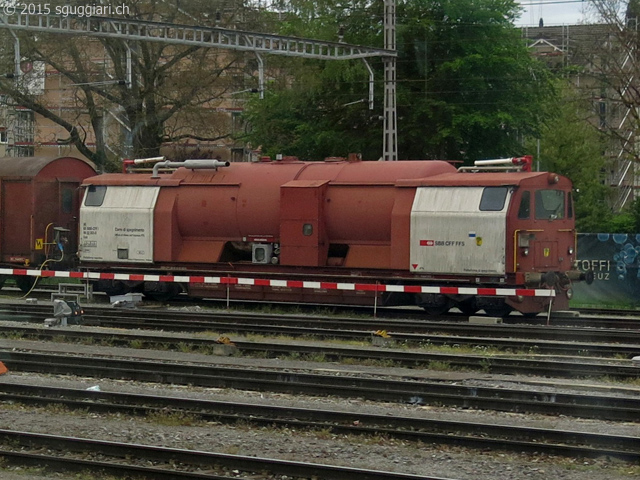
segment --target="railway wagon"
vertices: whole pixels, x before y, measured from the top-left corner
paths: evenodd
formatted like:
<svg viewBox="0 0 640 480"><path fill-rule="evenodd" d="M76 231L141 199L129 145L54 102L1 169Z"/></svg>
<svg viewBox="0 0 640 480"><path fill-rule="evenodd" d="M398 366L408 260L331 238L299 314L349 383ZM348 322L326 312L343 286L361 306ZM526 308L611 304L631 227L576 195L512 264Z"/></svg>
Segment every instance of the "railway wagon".
<svg viewBox="0 0 640 480"><path fill-rule="evenodd" d="M445 161L361 161L357 155L318 162L303 162L293 157L249 163L225 163L213 160L188 160L183 163L160 161L144 172L101 175L84 179L86 191L80 213L80 258L82 267L164 275L191 275L214 272L220 276L398 285L546 288L557 289L552 308L567 308L572 282L582 278L574 266L576 242L570 180L556 174L529 171L531 158L509 159L509 166L481 166L461 171ZM515 295L508 297L475 295L445 288L435 293L408 291L335 290L252 284L168 283L130 279L97 281L95 288L113 295L137 290L155 298L167 298L183 291L195 297L254 299L372 305L375 294L380 305L420 305L431 313L441 313L455 306L469 313L482 308L494 314L504 314L512 309L534 314L548 307L550 298Z"/></svg>
<svg viewBox="0 0 640 480"><path fill-rule="evenodd" d="M78 217L81 195L80 185L86 177L95 176L96 172L88 162L72 157L45 158L41 157L0 157L0 264L4 267L16 268L16 266L37 268L47 263L46 268L62 267L68 268L73 266L77 251ZM29 291L36 277L25 276L15 276L16 283L23 291ZM4 283L7 277L0 278L0 286Z"/></svg>

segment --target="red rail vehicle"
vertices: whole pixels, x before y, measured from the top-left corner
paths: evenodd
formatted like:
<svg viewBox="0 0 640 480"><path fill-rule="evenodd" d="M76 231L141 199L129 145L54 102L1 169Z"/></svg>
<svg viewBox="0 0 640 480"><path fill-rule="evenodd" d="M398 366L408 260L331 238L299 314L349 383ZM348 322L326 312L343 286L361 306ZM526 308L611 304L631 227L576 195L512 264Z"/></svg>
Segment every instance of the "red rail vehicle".
<svg viewBox="0 0 640 480"><path fill-rule="evenodd" d="M73 266L77 250L78 218L81 195L80 185L85 178L96 175L94 168L86 161L71 157L48 158L32 157L8 157L0 159L0 266L5 267L39 268L45 264L45 268L61 267L68 268ZM15 279L18 286L25 291L29 290L35 280L33 276L15 275ZM3 275L0 279L0 288L8 277Z"/></svg>
<svg viewBox="0 0 640 480"><path fill-rule="evenodd" d="M303 162L293 157L249 163L227 163L214 160L161 161L142 172L100 175L84 179L85 195L80 212L79 258L83 267L98 271L161 275L214 275L296 281L347 282L388 286L381 289L355 289L297 288L290 283L217 284L204 282L170 283L125 275L98 280L94 287L113 295L135 290L151 297L166 298L186 290L190 296L242 299L372 305L374 294L379 305L418 305L435 314L456 306L469 313L481 309L494 314L505 314L511 309L534 314L549 307L550 297L514 295L498 296L488 294L490 288L555 289L554 309L567 308L573 282L582 278L575 266L576 234L569 179L552 173L530 172L531 157L484 162L458 170L445 161L361 161L355 154L346 159L333 157L323 162ZM393 289L391 285L442 287L430 293L418 288ZM134 162L128 160L126 168L136 171Z"/></svg>

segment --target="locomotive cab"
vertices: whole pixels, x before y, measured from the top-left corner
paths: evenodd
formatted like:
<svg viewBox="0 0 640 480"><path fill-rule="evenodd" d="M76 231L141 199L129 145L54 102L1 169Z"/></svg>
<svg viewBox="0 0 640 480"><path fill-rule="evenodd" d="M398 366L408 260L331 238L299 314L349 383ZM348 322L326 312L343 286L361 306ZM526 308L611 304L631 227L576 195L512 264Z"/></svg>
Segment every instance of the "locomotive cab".
<svg viewBox="0 0 640 480"><path fill-rule="evenodd" d="M461 172L434 177L417 188L412 213L411 255L410 270L415 273L428 272L444 279L448 277L465 278L472 284L507 285L522 288L555 288L554 308L568 308L568 302L572 295L571 282L580 278L580 272L575 269L576 251L576 238L570 180L555 174L534 172L519 167L507 172L502 167L497 174L492 166L464 168ZM550 298L514 296L505 298L480 296L474 299L475 305L470 309L481 309L500 316L514 308L524 313L537 313L548 307ZM450 306L442 297L426 296L419 300L427 310Z"/></svg>

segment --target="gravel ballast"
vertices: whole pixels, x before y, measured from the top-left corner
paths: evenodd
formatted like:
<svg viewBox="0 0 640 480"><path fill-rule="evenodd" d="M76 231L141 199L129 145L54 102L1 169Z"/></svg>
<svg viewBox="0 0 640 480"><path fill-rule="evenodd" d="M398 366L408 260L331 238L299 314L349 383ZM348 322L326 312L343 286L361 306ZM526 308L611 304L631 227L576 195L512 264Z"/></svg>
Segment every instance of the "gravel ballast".
<svg viewBox="0 0 640 480"><path fill-rule="evenodd" d="M640 476L640 467L610 459L578 459L488 450L484 451L395 440L377 436L368 437L338 436L325 432L315 432L210 423L170 427L148 419L77 412L58 412L53 409L27 407L19 405L0 405L0 428L108 440L217 452L333 464L462 480L528 479L605 480L626 480ZM640 424L609 422L572 418L413 405L385 404L361 400L175 386L100 379L10 372L0 377L0 382L55 386L84 389L97 386L103 391L171 396L211 400L301 407L387 415L395 415L496 424L518 425L633 436L640 436ZM571 392L599 391L604 395L640 396L640 391L632 387L607 383L576 381L555 382L540 378L490 375L470 372L436 372L427 370L372 367L272 359L258 359L235 357L215 357L186 353L22 341L1 339L0 347L23 350L68 351L94 355L135 356L140 358L279 368L303 368L326 372L342 370L389 376L409 375L413 378L454 382L461 384ZM67 478L58 474L37 474L11 469L0 470L0 478L10 480Z"/></svg>

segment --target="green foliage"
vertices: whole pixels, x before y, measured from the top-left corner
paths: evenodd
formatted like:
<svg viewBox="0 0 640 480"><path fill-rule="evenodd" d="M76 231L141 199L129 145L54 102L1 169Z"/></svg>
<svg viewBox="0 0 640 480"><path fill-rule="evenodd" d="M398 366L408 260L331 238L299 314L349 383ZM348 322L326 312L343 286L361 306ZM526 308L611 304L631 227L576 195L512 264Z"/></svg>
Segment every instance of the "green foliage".
<svg viewBox="0 0 640 480"><path fill-rule="evenodd" d="M635 218L633 214L627 211L611 216L608 220L604 222L604 227L601 231L609 233L634 233L638 232Z"/></svg>
<svg viewBox="0 0 640 480"><path fill-rule="evenodd" d="M274 156L279 153L286 155L296 155L305 160L319 160L331 156L344 155L353 152L379 156L381 149L381 134L378 141L366 137L371 120L367 111L360 105L355 105L351 108L343 108L340 102L344 102L344 97L337 97L333 87L336 83L327 80L324 84L311 86L306 90L297 85L290 89L284 89L276 93L267 92L263 100L250 99L246 120L250 122L252 129L249 138L254 146L262 145L264 154ZM331 75L325 70L316 72L323 79Z"/></svg>
<svg viewBox="0 0 640 480"><path fill-rule="evenodd" d="M632 216L633 216L635 228L635 232L638 233L640 232L640 198L636 198L633 203L630 210Z"/></svg>
<svg viewBox="0 0 640 480"><path fill-rule="evenodd" d="M604 164L605 136L586 120L590 115L588 102L578 96L575 90L568 84L558 85L566 93L555 105L554 116L541 131L540 140L540 169L551 171L564 175L572 180L574 187L575 210L577 229L581 232L613 232L609 223L611 212L607 205L610 188L604 184ZM528 150L535 151L536 145L531 140Z"/></svg>
<svg viewBox="0 0 640 480"><path fill-rule="evenodd" d="M447 0L440 2L421 1L405 2L399 8L398 48L400 52L398 101L399 115L403 120L401 150L403 157L416 158L475 159L522 153L521 136L535 132L545 112L542 106L544 100L554 95L549 72L531 56L511 22L515 14L515 5L510 2L459 0Z"/></svg>
<svg viewBox="0 0 640 480"><path fill-rule="evenodd" d="M599 231L610 233L621 233L634 234L640 232L640 199L635 199L632 203L630 207L619 213L611 215L607 218L603 219L602 223L603 227Z"/></svg>
<svg viewBox="0 0 640 480"><path fill-rule="evenodd" d="M531 56L512 23L517 11L516 2L489 0L413 0L397 2L397 97L399 157L403 159L474 159L523 153L520 141L523 135L536 133L545 113L543 100L554 96L550 73ZM368 71L362 62L281 61L284 80L268 86L269 94L264 101L254 100L249 103L247 117L253 128L247 137L254 146L262 145L264 152L296 155L305 159L320 159L327 156L344 156L350 152L362 152L365 159L379 158L382 149L383 63L380 59L369 59L375 74L375 109L368 110ZM382 2L324 2L290 1L285 3L287 10L286 21L281 24L281 33L337 41L340 30L346 43L383 46Z"/></svg>

